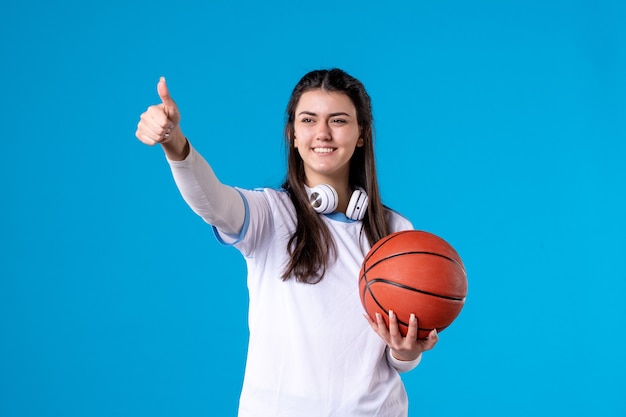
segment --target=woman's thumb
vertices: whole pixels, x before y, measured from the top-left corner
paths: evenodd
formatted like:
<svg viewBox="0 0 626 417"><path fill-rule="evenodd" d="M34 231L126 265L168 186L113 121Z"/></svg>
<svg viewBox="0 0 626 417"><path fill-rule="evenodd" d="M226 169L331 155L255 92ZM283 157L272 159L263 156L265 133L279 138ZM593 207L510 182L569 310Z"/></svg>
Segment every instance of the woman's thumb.
<svg viewBox="0 0 626 417"><path fill-rule="evenodd" d="M165 112L169 119L173 122L177 122L177 120L173 120L178 118L178 111L177 107L175 103L171 97L166 83L165 77L160 77L157 87L158 94L161 100L164 107Z"/></svg>

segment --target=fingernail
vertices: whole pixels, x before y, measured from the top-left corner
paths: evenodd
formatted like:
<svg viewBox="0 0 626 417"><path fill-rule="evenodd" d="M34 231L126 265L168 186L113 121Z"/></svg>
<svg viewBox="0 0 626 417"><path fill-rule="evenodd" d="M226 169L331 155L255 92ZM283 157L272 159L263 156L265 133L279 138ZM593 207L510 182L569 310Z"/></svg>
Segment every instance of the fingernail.
<svg viewBox="0 0 626 417"><path fill-rule="evenodd" d="M394 314L393 310L390 309L389 312L389 318L392 319L394 318Z"/></svg>
<svg viewBox="0 0 626 417"><path fill-rule="evenodd" d="M411 322L415 322L416 320L415 314L411 313L410 316L410 320Z"/></svg>
<svg viewBox="0 0 626 417"><path fill-rule="evenodd" d="M382 318L381 314L380 313L376 313L376 319L380 321Z"/></svg>

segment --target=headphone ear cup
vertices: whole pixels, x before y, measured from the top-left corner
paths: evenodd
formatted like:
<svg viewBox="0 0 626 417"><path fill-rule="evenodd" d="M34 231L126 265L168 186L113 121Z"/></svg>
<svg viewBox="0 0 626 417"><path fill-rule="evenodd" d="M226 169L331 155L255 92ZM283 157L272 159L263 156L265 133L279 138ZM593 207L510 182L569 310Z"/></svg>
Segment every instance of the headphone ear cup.
<svg viewBox="0 0 626 417"><path fill-rule="evenodd" d="M346 212L347 217L353 220L362 220L364 217L368 206L369 198L367 194L363 188L359 187L353 193L349 202Z"/></svg>
<svg viewBox="0 0 626 417"><path fill-rule="evenodd" d="M321 184L317 186L309 189L307 186L307 191L309 198L309 202L315 211L322 214L328 214L333 212L336 210L338 203L338 194L334 188L326 184Z"/></svg>

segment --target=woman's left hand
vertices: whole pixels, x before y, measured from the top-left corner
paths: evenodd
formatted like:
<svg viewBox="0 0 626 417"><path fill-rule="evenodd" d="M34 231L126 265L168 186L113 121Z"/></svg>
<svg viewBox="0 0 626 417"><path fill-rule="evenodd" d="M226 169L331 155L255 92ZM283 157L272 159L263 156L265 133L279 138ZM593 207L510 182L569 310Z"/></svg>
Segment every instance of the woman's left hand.
<svg viewBox="0 0 626 417"><path fill-rule="evenodd" d="M418 318L413 314L411 314L406 337L403 337L399 329L396 315L391 309L389 312L389 326L388 328L382 316L378 313L375 315L377 320L373 320L369 315L365 314L365 316L373 330L381 337L390 348L394 358L403 361L411 361L417 359L422 352L432 349L438 341L438 333L434 328L426 339L417 339L418 329Z"/></svg>

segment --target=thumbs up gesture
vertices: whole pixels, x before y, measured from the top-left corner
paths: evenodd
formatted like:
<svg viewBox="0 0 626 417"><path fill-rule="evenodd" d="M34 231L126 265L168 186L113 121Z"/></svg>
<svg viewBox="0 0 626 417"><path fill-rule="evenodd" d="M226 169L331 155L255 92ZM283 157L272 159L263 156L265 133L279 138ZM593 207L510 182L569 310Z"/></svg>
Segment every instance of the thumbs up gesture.
<svg viewBox="0 0 626 417"><path fill-rule="evenodd" d="M180 115L176 104L171 97L164 77L161 77L157 85L157 91L161 100L160 104L152 105L140 116L140 120L137 126L136 137L143 143L152 146L156 144L161 144L165 150L168 157L172 159L184 159L187 145L187 141L180 128Z"/></svg>

